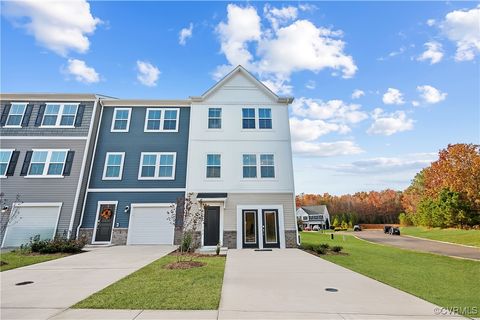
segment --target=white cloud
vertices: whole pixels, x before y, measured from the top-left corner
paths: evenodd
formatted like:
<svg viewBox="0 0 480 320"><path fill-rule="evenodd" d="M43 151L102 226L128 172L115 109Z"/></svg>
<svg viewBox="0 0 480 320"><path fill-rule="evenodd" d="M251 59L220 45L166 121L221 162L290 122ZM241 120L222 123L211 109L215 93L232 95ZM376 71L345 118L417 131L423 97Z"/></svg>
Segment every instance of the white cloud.
<svg viewBox="0 0 480 320"><path fill-rule="evenodd" d="M398 132L408 131L413 129L413 125L414 121L411 119L409 119L404 111L397 111L393 113L387 114L380 108L375 108L372 114L372 118L375 120L367 131L367 133L371 134L380 135L384 135L389 136Z"/></svg>
<svg viewBox="0 0 480 320"><path fill-rule="evenodd" d="M300 119L293 117L290 120L290 128L293 142L302 141L312 141L316 140L320 137L329 133L333 132L337 132L343 134L350 132L350 128L344 124L330 123L320 120Z"/></svg>
<svg viewBox="0 0 480 320"><path fill-rule="evenodd" d="M420 94L424 101L430 104L435 104L446 99L448 93L444 93L432 86L428 85L424 85L422 86L417 86L417 90Z"/></svg>
<svg viewBox="0 0 480 320"><path fill-rule="evenodd" d="M258 74L262 80L268 80L272 83L288 83L292 73L306 70L317 72L327 68L341 71L344 78L350 78L356 73L357 69L352 57L344 53L345 43L341 38L343 31L318 27L308 20L297 20L298 10L294 7L275 8L267 5L264 10L264 18L270 22L273 28L262 29L261 18L254 7L250 6L242 7L231 3L227 7L227 20L219 23L216 30L221 42L221 52L225 55L228 65L219 65L213 74L216 79L220 78L235 66L241 64L249 70Z"/></svg>
<svg viewBox="0 0 480 320"><path fill-rule="evenodd" d="M443 52L442 46L439 42L433 41L429 41L431 42L427 42L423 45L428 49L422 53L417 59L417 60L421 61L430 60L430 64L435 64L441 61L443 57L444 53Z"/></svg>
<svg viewBox="0 0 480 320"><path fill-rule="evenodd" d="M428 26L434 26L436 24L436 20L434 19L428 19L426 23Z"/></svg>
<svg viewBox="0 0 480 320"><path fill-rule="evenodd" d="M141 83L146 86L152 87L157 85L157 81L160 74L160 70L157 67L146 61L141 61L139 60L136 62L137 66L137 78L140 82Z"/></svg>
<svg viewBox="0 0 480 320"><path fill-rule="evenodd" d="M28 33L32 34L36 40L40 45L49 49L62 56L67 56L69 51L84 53L89 49L90 42L87 36L93 34L97 26L102 20L93 16L90 10L90 6L88 2L84 0L58 1L52 2L48 1L28 0L20 1L7 1L1 4L6 16L12 18L15 26L19 26L26 29Z"/></svg>
<svg viewBox="0 0 480 320"><path fill-rule="evenodd" d="M190 23L188 28L183 28L179 33L179 44L183 46L187 43L186 42L187 39L192 37L193 28L193 24L191 23Z"/></svg>
<svg viewBox="0 0 480 320"><path fill-rule="evenodd" d="M417 107L421 104L420 103L418 101L414 100L412 101L411 102L412 106Z"/></svg>
<svg viewBox="0 0 480 320"><path fill-rule="evenodd" d="M271 90L275 93L277 94L284 95L291 95L293 90L293 88L287 81L280 79L276 78L272 78L272 79L263 80L262 82Z"/></svg>
<svg viewBox="0 0 480 320"><path fill-rule="evenodd" d="M456 10L449 13L445 16L445 20L441 23L440 27L448 39L456 43L457 48L455 58L456 61L466 61L473 60L476 55L480 53L480 5L475 8L468 10Z"/></svg>
<svg viewBox="0 0 480 320"><path fill-rule="evenodd" d="M292 6L284 7L280 8L272 7L267 3L264 7L264 14L265 18L269 21L273 29L278 29L278 27L287 23L297 18L298 13L298 9Z"/></svg>
<svg viewBox="0 0 480 320"><path fill-rule="evenodd" d="M364 91L359 89L355 89L352 94L351 98L354 99L358 99L366 94L365 93Z"/></svg>
<svg viewBox="0 0 480 320"><path fill-rule="evenodd" d="M306 83L305 87L308 89L312 90L316 88L316 82L312 80L310 80Z"/></svg>
<svg viewBox="0 0 480 320"><path fill-rule="evenodd" d="M352 141L344 140L345 141L325 142L313 143L309 142L305 142L301 141L292 143L292 149L295 154L300 156L313 157L327 157L345 155L351 155L358 154L364 152L361 148Z"/></svg>
<svg viewBox="0 0 480 320"><path fill-rule="evenodd" d="M100 81L100 75L96 72L94 68L87 66L85 62L81 60L75 59L69 59L67 67L64 71L65 73L73 76L77 81L85 83L95 83Z"/></svg>
<svg viewBox="0 0 480 320"><path fill-rule="evenodd" d="M320 120L329 120L330 122L352 124L360 122L368 118L368 114L361 110L361 105L357 104L348 104L341 100L330 100L326 102L303 97L301 97L293 101L292 108L292 114L297 116Z"/></svg>
<svg viewBox="0 0 480 320"><path fill-rule="evenodd" d="M386 93L384 93L383 98L384 99L382 99L385 104L394 104L398 105L406 103L405 102L403 98L403 94L397 89L393 88L388 88Z"/></svg>

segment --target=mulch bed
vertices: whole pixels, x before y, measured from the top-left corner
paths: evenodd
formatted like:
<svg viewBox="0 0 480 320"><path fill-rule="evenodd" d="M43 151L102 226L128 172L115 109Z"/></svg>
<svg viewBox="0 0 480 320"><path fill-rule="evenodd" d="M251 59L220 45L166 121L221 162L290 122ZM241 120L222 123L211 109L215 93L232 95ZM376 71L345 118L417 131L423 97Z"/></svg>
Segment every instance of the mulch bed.
<svg viewBox="0 0 480 320"><path fill-rule="evenodd" d="M181 262L176 262L170 263L164 266L165 269L189 269L194 268L201 267L206 265L206 263L198 261L183 261Z"/></svg>

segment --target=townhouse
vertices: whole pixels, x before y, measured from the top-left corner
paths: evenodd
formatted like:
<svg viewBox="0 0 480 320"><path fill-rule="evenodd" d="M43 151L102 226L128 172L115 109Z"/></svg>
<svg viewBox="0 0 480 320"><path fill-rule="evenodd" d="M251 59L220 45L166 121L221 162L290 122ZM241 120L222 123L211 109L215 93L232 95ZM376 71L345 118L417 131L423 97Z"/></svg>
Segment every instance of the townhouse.
<svg viewBox="0 0 480 320"><path fill-rule="evenodd" d="M80 215L85 194L85 182L88 175L85 168L89 167L93 145L92 141L97 123L100 96L85 94L0 94L1 113L0 134L1 138L0 151L0 189L2 200L2 219L0 237L3 247L15 247L28 242L32 236L38 235L43 239L52 239L55 235L67 237L72 234L74 217Z"/></svg>
<svg viewBox="0 0 480 320"><path fill-rule="evenodd" d="M21 201L14 200L22 218L13 224L10 218L1 220L7 224L2 246L18 246L34 234L41 234L44 239L56 235L82 238L93 244L170 244L180 242L172 212L182 210L180 205L188 192L194 194L195 200L207 205L199 236L200 244L205 247L220 245L232 248L276 248L295 247L298 242L294 202L294 186L288 108L293 98L277 96L242 67L238 67L202 95L184 100L128 100L90 95L2 95L2 149L0 169L5 171L0 190L11 199L21 192ZM22 172L15 171L16 162L22 162ZM13 209L7 209L1 216L11 215ZM18 124L18 115L22 115L21 124L28 123L25 127ZM31 179L35 174L43 179Z"/></svg>

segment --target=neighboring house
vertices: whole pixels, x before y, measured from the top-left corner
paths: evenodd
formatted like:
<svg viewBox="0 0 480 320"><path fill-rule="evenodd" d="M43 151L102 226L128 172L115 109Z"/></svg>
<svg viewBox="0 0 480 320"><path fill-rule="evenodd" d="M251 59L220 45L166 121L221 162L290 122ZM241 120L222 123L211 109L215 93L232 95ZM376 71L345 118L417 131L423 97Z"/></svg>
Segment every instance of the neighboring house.
<svg viewBox="0 0 480 320"><path fill-rule="evenodd" d="M185 196L190 113L190 100L169 101L155 100L102 100L103 108L93 163L88 184L87 196L78 231L78 238L85 238L93 244L172 244L174 240L174 226L168 218L172 205Z"/></svg>
<svg viewBox="0 0 480 320"><path fill-rule="evenodd" d="M214 246L219 243L230 248L266 248L270 247L283 248L296 246L298 240L295 215L293 170L288 107L294 98L282 98L277 96L242 67L238 66L230 73L200 97L191 97L191 114L188 165L187 192L197 193L197 197L208 205L205 215L205 222L201 232L201 241L203 246Z"/></svg>
<svg viewBox="0 0 480 320"><path fill-rule="evenodd" d="M95 121L100 97L92 94L1 94L1 121L0 180L2 197L8 208L2 208L2 226L0 236L2 247L15 247L27 243L31 237L38 235L43 239L51 239L56 235L67 237L72 235L74 217L80 213L83 202L87 173L84 169L89 165L96 125Z"/></svg>
<svg viewBox="0 0 480 320"><path fill-rule="evenodd" d="M303 228L309 227L312 228L316 226L322 229L326 229L330 228L330 218L327 207L326 205L319 205L315 206L303 206L297 209L296 214L297 218L302 222Z"/></svg>

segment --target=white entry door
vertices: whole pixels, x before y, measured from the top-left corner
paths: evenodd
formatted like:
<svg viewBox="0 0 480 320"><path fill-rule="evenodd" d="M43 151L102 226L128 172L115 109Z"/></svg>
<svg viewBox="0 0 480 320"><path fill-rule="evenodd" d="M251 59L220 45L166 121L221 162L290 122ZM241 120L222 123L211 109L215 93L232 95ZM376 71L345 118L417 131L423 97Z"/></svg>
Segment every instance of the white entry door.
<svg viewBox="0 0 480 320"><path fill-rule="evenodd" d="M127 240L127 244L131 245L138 244L173 244L174 238L174 226L169 217L169 211L171 211L171 204L132 204L129 222L129 227Z"/></svg>
<svg viewBox="0 0 480 320"><path fill-rule="evenodd" d="M62 203L23 203L14 205L12 209L3 240L2 247L19 247L20 245L28 243L32 237L39 235L41 239L52 239L55 235Z"/></svg>

